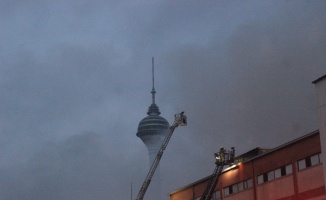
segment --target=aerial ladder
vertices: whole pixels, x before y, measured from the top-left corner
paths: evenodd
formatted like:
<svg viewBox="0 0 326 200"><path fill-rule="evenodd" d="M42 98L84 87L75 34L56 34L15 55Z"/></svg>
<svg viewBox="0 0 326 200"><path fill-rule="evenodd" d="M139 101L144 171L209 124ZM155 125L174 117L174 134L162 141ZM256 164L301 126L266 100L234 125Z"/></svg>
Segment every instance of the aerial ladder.
<svg viewBox="0 0 326 200"><path fill-rule="evenodd" d="M235 149L233 146L230 151L225 150L223 147L222 147L219 152L218 152L214 154L216 161L215 160L216 167L213 172L205 190L200 200L211 200L212 196L213 193L218 181L220 175L223 169L224 165L229 165L229 166L233 165L234 161Z"/></svg>
<svg viewBox="0 0 326 200"><path fill-rule="evenodd" d="M173 124L169 129L169 133L166 137L160 149L157 154L156 158L155 158L147 175L137 196L136 200L143 200L144 198L144 196L149 186L156 169L158 167L159 163L164 151L168 144L170 139L171 138L174 131L178 126L186 126L187 124L187 118L185 114L184 116L184 112L182 112L174 115L175 119L174 123Z"/></svg>

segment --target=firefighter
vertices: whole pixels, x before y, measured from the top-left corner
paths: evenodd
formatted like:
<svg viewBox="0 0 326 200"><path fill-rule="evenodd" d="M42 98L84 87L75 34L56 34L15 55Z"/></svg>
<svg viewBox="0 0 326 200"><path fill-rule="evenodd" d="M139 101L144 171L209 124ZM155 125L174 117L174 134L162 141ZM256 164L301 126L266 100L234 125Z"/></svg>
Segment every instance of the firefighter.
<svg viewBox="0 0 326 200"><path fill-rule="evenodd" d="M222 147L221 147L219 152L220 160L221 163L225 162L225 152L226 152L224 148Z"/></svg>

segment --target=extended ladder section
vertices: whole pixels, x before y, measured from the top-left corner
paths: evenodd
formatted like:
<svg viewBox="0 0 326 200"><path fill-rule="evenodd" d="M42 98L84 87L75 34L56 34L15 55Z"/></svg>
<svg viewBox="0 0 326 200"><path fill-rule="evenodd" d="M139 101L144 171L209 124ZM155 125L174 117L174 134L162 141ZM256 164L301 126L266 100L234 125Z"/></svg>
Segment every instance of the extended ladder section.
<svg viewBox="0 0 326 200"><path fill-rule="evenodd" d="M216 163L216 167L213 173L201 198L199 199L202 200L211 200L212 196L213 193L219 179L219 177L223 169L224 165L232 165L234 161L235 150L233 146L230 151L227 152L224 148L221 148L219 152L214 154L214 155L216 159L215 165Z"/></svg>
<svg viewBox="0 0 326 200"><path fill-rule="evenodd" d="M200 200L211 200L211 197L213 193L214 189L215 188L219 178L219 176L223 170L224 164L220 164L218 165L217 165L212 175L212 176L209 181L203 195L202 196Z"/></svg>
<svg viewBox="0 0 326 200"><path fill-rule="evenodd" d="M158 167L159 163L164 151L168 144L176 127L181 126L185 126L187 123L187 119L183 112L180 113L175 115L175 120L173 124L170 128L170 132L169 133L166 137L156 157L153 162L149 171L137 196L136 200L143 200L145 194L149 186L157 167Z"/></svg>

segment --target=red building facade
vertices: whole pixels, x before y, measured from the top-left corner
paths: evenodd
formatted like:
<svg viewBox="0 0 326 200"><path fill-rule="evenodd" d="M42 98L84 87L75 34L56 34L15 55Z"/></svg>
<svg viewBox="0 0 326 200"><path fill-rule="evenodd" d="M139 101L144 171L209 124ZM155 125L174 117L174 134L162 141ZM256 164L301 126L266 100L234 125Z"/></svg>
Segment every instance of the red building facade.
<svg viewBox="0 0 326 200"><path fill-rule="evenodd" d="M235 158L237 165L224 169L219 178L213 197L214 200L291 200L311 199L318 200L326 199L325 186L322 161L321 156L321 148L319 130L311 133L282 145L273 149L268 150L257 148ZM204 191L211 176L209 176L170 193L170 200L199 200Z"/></svg>

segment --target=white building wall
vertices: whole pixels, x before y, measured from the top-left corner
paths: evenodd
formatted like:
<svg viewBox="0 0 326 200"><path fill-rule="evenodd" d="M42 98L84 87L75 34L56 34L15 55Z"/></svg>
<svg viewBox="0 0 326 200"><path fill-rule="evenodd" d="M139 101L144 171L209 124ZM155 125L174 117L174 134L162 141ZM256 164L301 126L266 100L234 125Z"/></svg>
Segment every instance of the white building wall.
<svg viewBox="0 0 326 200"><path fill-rule="evenodd" d="M319 121L319 128L321 144L322 157L323 167L324 176L324 180L326 180L326 75L324 75L324 76L320 78L313 82L314 83L316 88L317 104L317 109Z"/></svg>

